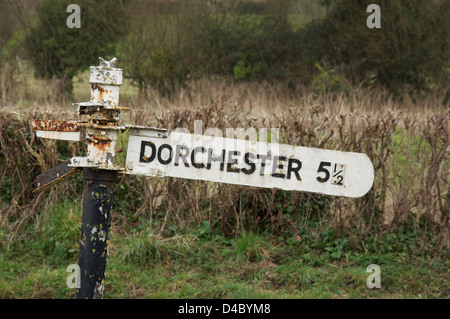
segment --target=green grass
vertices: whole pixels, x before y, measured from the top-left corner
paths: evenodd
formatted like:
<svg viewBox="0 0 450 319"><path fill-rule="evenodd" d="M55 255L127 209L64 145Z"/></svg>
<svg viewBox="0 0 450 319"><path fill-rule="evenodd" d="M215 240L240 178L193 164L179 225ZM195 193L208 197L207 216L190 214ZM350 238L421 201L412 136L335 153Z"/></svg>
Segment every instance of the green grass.
<svg viewBox="0 0 450 319"><path fill-rule="evenodd" d="M273 237L269 234L245 232L240 237L226 238L212 230L209 223L205 222L193 230L173 232L167 236L159 234L148 224L131 229L125 235L113 226L110 237L110 253L108 261L105 291L105 298L450 298L450 264L447 250L434 257L418 252L407 228L402 229L396 234L391 233L380 239L367 238L367 253L357 247L351 248L331 230L318 233L306 231L301 238L284 240ZM1 231L2 245L0 256L0 298L73 298L76 292L66 286L67 266L77 262L79 228L81 206L68 201L57 205L43 216L39 227L31 227L18 239L11 243L7 243L5 230ZM369 264L378 264L381 269L381 289L367 289L366 281L369 274L365 270Z"/></svg>

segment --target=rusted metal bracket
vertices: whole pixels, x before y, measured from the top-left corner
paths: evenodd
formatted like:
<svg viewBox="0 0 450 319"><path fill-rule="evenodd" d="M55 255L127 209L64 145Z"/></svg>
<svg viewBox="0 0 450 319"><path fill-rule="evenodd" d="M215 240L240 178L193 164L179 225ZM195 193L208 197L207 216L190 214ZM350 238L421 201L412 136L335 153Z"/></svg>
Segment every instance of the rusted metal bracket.
<svg viewBox="0 0 450 319"><path fill-rule="evenodd" d="M44 120L32 120L31 123L32 128L35 130L37 138L38 137L50 139L64 140L75 141L80 141L80 132L81 128L78 122L74 121L66 121Z"/></svg>
<svg viewBox="0 0 450 319"><path fill-rule="evenodd" d="M123 110L127 111L130 109L127 107L120 107L122 106L111 107L109 103L103 103L85 102L82 102L78 103L74 103L71 105L78 106L77 113L80 115L91 115L95 113L99 112L103 110L117 110L121 111Z"/></svg>

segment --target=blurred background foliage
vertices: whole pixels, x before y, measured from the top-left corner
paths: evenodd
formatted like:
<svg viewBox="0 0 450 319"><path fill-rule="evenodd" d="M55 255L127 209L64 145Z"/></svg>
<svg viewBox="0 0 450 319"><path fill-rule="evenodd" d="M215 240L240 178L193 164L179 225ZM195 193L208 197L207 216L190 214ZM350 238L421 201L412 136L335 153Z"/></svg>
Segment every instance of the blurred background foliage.
<svg viewBox="0 0 450 319"><path fill-rule="evenodd" d="M369 29L366 25L367 7L373 0L347 1L336 0L316 1L307 0L227 1L196 0L176 1L152 1L124 0L104 1L80 0L82 28L69 29L66 25L68 1L51 0L31 1L26 0L14 1L5 0L0 2L0 62L2 95L6 95L17 59L30 61L35 69L35 75L61 81L59 91L72 92L72 78L81 70L95 64L98 56L118 57L120 65L143 95L150 87L168 95L189 80L215 75L228 76L238 81L268 82L285 85L292 90L311 85L320 93L324 90L346 90L351 85L381 86L396 94L403 92L424 92L444 90L444 99L449 97L445 91L449 78L449 45L450 23L446 15L449 11L449 1L408 0L374 1L381 7L381 29Z"/></svg>

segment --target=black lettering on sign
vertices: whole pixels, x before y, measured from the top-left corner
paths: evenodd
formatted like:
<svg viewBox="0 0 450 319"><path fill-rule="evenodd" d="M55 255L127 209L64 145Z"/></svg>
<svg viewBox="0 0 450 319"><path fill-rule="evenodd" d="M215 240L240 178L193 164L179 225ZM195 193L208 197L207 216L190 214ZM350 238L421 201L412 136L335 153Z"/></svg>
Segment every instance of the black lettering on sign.
<svg viewBox="0 0 450 319"><path fill-rule="evenodd" d="M326 176L322 177L319 176L315 178L318 180L318 181L323 183L327 181L330 177L330 172L324 167L331 166L331 162L320 162L319 167L317 171L317 173L324 173L325 175Z"/></svg>
<svg viewBox="0 0 450 319"><path fill-rule="evenodd" d="M232 167L232 165L237 164L238 164L238 160L236 158L232 158L232 156L239 156L241 152L237 151L230 151L228 152L227 167L227 172L234 172L239 173L240 169L236 168L237 167Z"/></svg>
<svg viewBox="0 0 450 319"><path fill-rule="evenodd" d="M202 153L206 152L206 149L203 147L197 147L195 148L194 148L191 154L191 162L193 167L200 169L200 168L204 168L206 166L202 163L196 163L195 160L195 156L197 152L202 152Z"/></svg>
<svg viewBox="0 0 450 319"><path fill-rule="evenodd" d="M257 157L257 158L262 160L261 163L260 175L264 175L264 172L266 164L266 160L270 160L271 156L269 155L262 155L258 154Z"/></svg>
<svg viewBox="0 0 450 319"><path fill-rule="evenodd" d="M152 162L155 158L156 154L156 148L155 144L149 141L141 141L141 147L140 151L139 162L144 163L148 163ZM149 156L147 156L145 151L147 146L149 146L151 149L151 155Z"/></svg>
<svg viewBox="0 0 450 319"><path fill-rule="evenodd" d="M273 177L280 178L285 178L285 174L283 173L277 173L277 169L283 170L283 164L279 162L286 161L286 157L282 156L274 156L273 158L272 175Z"/></svg>
<svg viewBox="0 0 450 319"><path fill-rule="evenodd" d="M223 171L225 162L225 155L226 151L224 148L222 151L222 156L213 156L213 149L209 148L208 151L208 158L206 167L207 169L211 169L211 163L214 162L220 162L220 170Z"/></svg>
<svg viewBox="0 0 450 319"><path fill-rule="evenodd" d="M242 168L241 171L245 174L249 174L247 175L254 173L256 166L254 162L250 161L250 156L251 158L251 159L255 159L256 156L252 153L248 153L250 152L246 153L245 152L244 158L244 162L251 167L249 169L245 168Z"/></svg>
<svg viewBox="0 0 450 319"><path fill-rule="evenodd" d="M159 147L157 155L158 159L158 160L161 164L165 164L165 165L169 164L172 160L172 147L168 144L163 144ZM162 159L162 152L164 149L168 149L169 151L169 156L166 160Z"/></svg>
<svg viewBox="0 0 450 319"><path fill-rule="evenodd" d="M246 152L241 160L241 151L229 151L222 149L217 152L212 148L205 149L202 145L193 149L188 146L179 144L175 145L163 144L158 147L151 141L141 141L141 147L140 151L139 162L144 163L150 163L156 158L161 164L168 165L173 161L174 166L193 167L199 169L205 168L211 170L213 162L217 162L221 164L214 169L218 168L222 171L238 173L241 172L247 175L254 174L257 170L257 165L260 165L259 172L261 176L270 174L274 178L290 179L294 175L297 181L301 181L300 171L302 168L302 162L297 159L284 156L276 156ZM343 177L345 170L345 165L335 165L332 174L327 167L333 167L330 162L321 162L319 166L317 180L323 183L332 177L336 179L335 184L342 185ZM240 165L244 168L237 168L242 160L244 165ZM218 156L213 154L221 154Z"/></svg>
<svg viewBox="0 0 450 319"><path fill-rule="evenodd" d="M179 159L181 158L183 162L185 167L189 167L188 160L187 162L187 157L188 157L190 152L189 148L183 145L177 145L176 148L175 154L174 165L177 166L179 165ZM184 153L181 152L184 151Z"/></svg>
<svg viewBox="0 0 450 319"><path fill-rule="evenodd" d="M290 179L291 177L291 173L294 173L297 179L297 180L301 180L301 179L299 172L300 168L301 170L302 165L301 161L297 159L293 158L289 158L288 163L287 175L287 179ZM295 167L292 165L296 164L296 166Z"/></svg>

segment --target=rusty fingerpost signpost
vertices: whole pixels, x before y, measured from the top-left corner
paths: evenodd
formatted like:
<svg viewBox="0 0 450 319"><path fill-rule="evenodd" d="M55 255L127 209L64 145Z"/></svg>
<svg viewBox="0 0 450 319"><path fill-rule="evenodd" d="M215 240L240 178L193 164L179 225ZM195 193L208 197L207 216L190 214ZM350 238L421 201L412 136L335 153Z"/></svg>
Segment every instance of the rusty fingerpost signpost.
<svg viewBox="0 0 450 319"><path fill-rule="evenodd" d="M84 157L75 157L36 177L37 187L34 192L40 192L81 170L85 183L83 197L82 223L78 266L80 270L80 286L77 290L77 297L82 299L103 298L109 230L111 222L111 209L114 200L113 181L118 173L155 177L166 176L257 187L274 188L290 191L303 191L354 198L362 197L371 189L374 179L374 167L367 154L304 147L265 142L186 133L177 130L170 132L166 129L140 126L119 123L121 111L129 109L119 106L119 89L123 78L122 69L114 68L115 58L108 62L99 57L100 65L90 68L91 101L76 103L79 115L88 117L85 121L64 121L32 120L31 124L38 137L61 140L80 141L84 132L88 155ZM125 167L116 164L116 143L119 131L127 131L129 135Z"/></svg>
<svg viewBox="0 0 450 319"><path fill-rule="evenodd" d="M120 111L128 109L119 106L119 89L123 78L122 69L114 68L115 59L107 62L100 58L100 67L90 67L91 101L74 104L78 106L78 114L88 116L87 121L57 121L33 120L31 124L38 137L62 140L81 141L81 131L85 131L87 146L87 157L75 157L40 175L36 178L38 187L35 192L41 191L82 169L85 183L83 195L83 211L78 265L80 270L80 288L77 288L77 298L83 299L102 298L103 294L108 246L108 237L111 220L110 213L114 198L112 188L114 179L119 171L124 169L115 165L115 151L118 131L126 128L118 125Z"/></svg>

